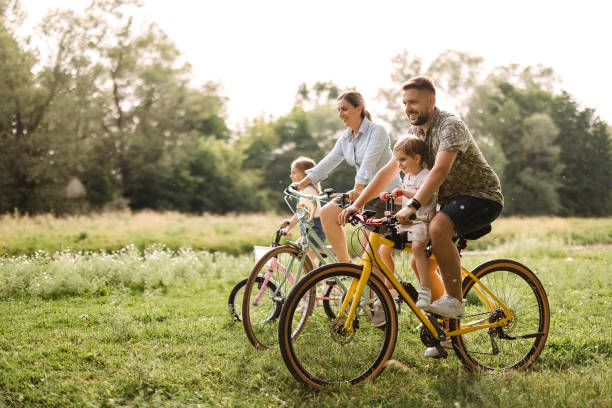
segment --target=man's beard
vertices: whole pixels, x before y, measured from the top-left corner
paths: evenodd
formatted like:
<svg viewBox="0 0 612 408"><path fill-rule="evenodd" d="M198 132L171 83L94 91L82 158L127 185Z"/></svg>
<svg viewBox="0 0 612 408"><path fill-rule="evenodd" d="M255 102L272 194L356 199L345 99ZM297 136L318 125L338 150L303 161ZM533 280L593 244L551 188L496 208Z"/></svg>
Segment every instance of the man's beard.
<svg viewBox="0 0 612 408"><path fill-rule="evenodd" d="M420 126L425 124L430 119L430 115L426 112L422 112L424 113L418 113L418 115L417 119L413 124L412 122L410 123L414 126Z"/></svg>

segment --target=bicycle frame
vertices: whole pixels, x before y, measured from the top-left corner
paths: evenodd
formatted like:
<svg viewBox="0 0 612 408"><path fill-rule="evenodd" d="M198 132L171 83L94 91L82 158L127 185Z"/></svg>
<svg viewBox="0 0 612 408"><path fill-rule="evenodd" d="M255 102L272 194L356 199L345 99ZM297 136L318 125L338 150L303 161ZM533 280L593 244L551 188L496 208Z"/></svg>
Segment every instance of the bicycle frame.
<svg viewBox="0 0 612 408"><path fill-rule="evenodd" d="M306 252L308 250L315 255L320 263L324 263L337 262L335 255L326 247L320 239L317 234L309 234L308 226L312 223L314 213L310 214L304 211L300 212L298 207L295 211L298 217L300 232L300 238L296 241L288 241L287 244L294 247L304 255L299 258L299 263L296 274L286 273L287 270L292 270L294 259L290 258L290 263L287 265L278 264L277 258L273 258L267 266L268 271L264 276L264 281L252 304L257 305L265 293L268 283L272 276L272 269L278 267L283 276L281 282L275 282L277 287L276 291L271 296L278 297L284 284L288 281L291 286L301 278L304 267ZM321 200L332 198L336 196L342 197L344 194L336 194L328 193L318 196L304 195L290 185L285 191L285 201L291 210L293 208L289 202L289 198L295 198L304 197L321 206ZM275 242L275 246L278 245L280 235L278 232ZM342 284L342 290L347 290ZM328 258L327 262L324 258Z"/></svg>
<svg viewBox="0 0 612 408"><path fill-rule="evenodd" d="M353 279L338 314L343 315L349 307L348 315L344 324L344 331L349 332L354 331L353 322L355 318L356 310L374 265L379 268L422 323L437 340L443 340L447 337L457 336L474 331L498 327L504 325L513 318L512 310L499 299L481 282L469 271L462 266L461 268L462 278L470 277L476 283L475 291L483 302L488 306L491 311L495 309L495 304L502 308L506 316L490 324L488 316L483 319L461 324L459 330L449 331L440 334L429 319L418 307L394 275L388 268L379 256L372 248L381 245L394 247L395 243L377 231L372 231L369 236L367 249L363 254L360 264L363 268L360 279ZM403 250L411 252L411 248L407 245ZM429 258L435 261L433 253Z"/></svg>

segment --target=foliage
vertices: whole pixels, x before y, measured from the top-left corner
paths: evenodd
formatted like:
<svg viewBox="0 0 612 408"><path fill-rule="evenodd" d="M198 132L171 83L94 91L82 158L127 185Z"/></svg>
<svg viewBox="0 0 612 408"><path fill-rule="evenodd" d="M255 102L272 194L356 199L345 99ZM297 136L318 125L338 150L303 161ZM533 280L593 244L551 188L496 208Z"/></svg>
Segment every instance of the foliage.
<svg viewBox="0 0 612 408"><path fill-rule="evenodd" d="M535 85L527 89L518 88L511 84L512 78L492 75L486 83L478 87L474 94L466 122L486 153L493 153L488 158L501 177L505 201L504 214L574 214L594 216L610 214L610 193L612 170L612 151L609 131L604 123L594 117L591 109L579 110L576 103L566 93L556 96ZM530 80L524 70L519 78L534 85L543 78L539 76Z"/></svg>
<svg viewBox="0 0 612 408"><path fill-rule="evenodd" d="M563 214L572 214L586 216L594 216L612 213L612 149L611 128L597 116L592 108L580 109L577 104L567 92L563 92L554 99L551 116L560 130L558 144L561 148L560 158L565 167L561 174L562 186L558 189L563 208Z"/></svg>
<svg viewBox="0 0 612 408"><path fill-rule="evenodd" d="M246 199L230 200L236 194L216 194L203 187L203 179L214 180L227 190L243 190L245 195L254 194L255 177L236 177L241 167L241 153L231 146L230 133L223 118L225 101L217 84L207 83L199 88L192 88L190 66L180 61L180 53L166 35L154 24L137 25L131 13L140 3L129 0L95 0L82 16L70 11L56 11L46 16L39 30L51 46L54 58L49 62L37 57L37 51L24 49L3 23L0 29L0 49L7 58L2 58L3 72L11 73L2 83L9 98L0 105L0 142L3 147L0 159L0 189L7 192L0 201L0 212L16 210L31 213L50 211L58 213L72 212L80 208L100 208L124 196L132 208L175 209L196 212L220 212L240 209ZM66 198L65 187L73 177L81 181L88 194L76 202ZM207 166L198 165L198 160L210 160ZM254 205L246 208L255 210L261 207Z"/></svg>
<svg viewBox="0 0 612 408"><path fill-rule="evenodd" d="M331 80L299 85L291 111L277 118L255 118L238 131L231 131L226 124L226 101L221 85L210 81L196 86L190 65L161 28L139 17L140 0L93 0L83 13L58 9L46 15L36 31L37 41L17 34L24 18L19 0L1 0L0 5L0 145L0 212L75 214L107 209L147 209L202 213L250 212L284 208L281 191L289 183L289 164L300 155L319 161L328 153L344 128L336 113L336 99L342 90ZM527 67L514 64L484 72L484 58L460 51L446 50L426 65L419 56L404 51L392 58L394 89L381 89L378 96L387 106L374 120L386 122L393 141L403 134L409 123L401 108L399 85L416 74L427 74L435 80L441 105L450 106L466 120L483 153L501 179L506 201L505 214L547 214L590 216L606 216L612 213L612 151L610 126L598 118L594 109L580 108L569 94L558 90L560 80L552 68L539 65ZM348 191L354 184L354 169L343 162L322 184L338 191Z"/></svg>

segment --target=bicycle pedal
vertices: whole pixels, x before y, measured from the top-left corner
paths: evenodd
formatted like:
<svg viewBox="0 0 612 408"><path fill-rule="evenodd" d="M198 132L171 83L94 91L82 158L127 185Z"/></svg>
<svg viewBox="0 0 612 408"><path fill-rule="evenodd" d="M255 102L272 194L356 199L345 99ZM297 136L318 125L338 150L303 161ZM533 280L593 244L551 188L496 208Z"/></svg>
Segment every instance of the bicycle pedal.
<svg viewBox="0 0 612 408"><path fill-rule="evenodd" d="M437 333L437 335L440 340L446 340L447 338L445 332L440 323L441 321L439 320L440 316L433 314L428 314L430 313L426 314L426 315L428 319L434 327Z"/></svg>
<svg viewBox="0 0 612 408"><path fill-rule="evenodd" d="M438 355L432 357L435 359L446 359L448 356L448 354L445 348L440 345L440 343L439 343L435 345L436 350L438 351Z"/></svg>

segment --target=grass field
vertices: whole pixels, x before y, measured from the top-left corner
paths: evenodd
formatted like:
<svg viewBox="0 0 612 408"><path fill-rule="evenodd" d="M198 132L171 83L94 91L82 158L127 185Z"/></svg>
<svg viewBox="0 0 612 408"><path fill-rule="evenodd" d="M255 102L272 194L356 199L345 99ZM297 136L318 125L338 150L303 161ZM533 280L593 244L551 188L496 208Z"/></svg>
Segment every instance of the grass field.
<svg viewBox="0 0 612 408"><path fill-rule="evenodd" d="M49 215L25 216L17 214L0 216L0 254L18 255L34 253L41 250L51 253L71 249L75 251L118 250L130 245L142 250L149 245L161 243L171 249L186 247L196 250L204 250L238 255L249 253L254 245L266 245L270 243L279 224L288 215L262 214L217 216L208 214L197 216L170 212L158 213L147 211L133 213L119 212L60 218ZM473 242L470 247L477 249L495 248L507 242L513 243L521 240L530 245L539 242L552 242L563 246L586 245L605 243L612 243L612 217L595 219L581 218L538 217L534 218L504 217L495 222L493 230L486 239ZM350 235L351 228L346 229Z"/></svg>
<svg viewBox="0 0 612 408"><path fill-rule="evenodd" d="M178 219L186 236L176 233L176 242L192 242L198 234L192 231L210 227L204 222L194 227L195 219L180 215L147 213L118 220L90 217L83 220L27 217L5 217L0 222L5 254L0 261L0 406L264 406L323 406L564 407L612 407L612 324L609 317L612 297L610 236L612 229L610 219L589 220L548 218L499 220L493 234L482 239L478 247L490 249L485 253L468 253L462 260L469 269L493 257L511 257L532 267L547 289L553 319L546 349L529 372L492 375L467 373L453 354L443 361L424 360L415 319L406 313L400 314L400 334L393 358L406 367L390 366L374 382L360 386L340 386L318 392L297 383L287 370L277 350L257 352L247 340L241 325L232 321L227 311L227 297L234 284L248 273L253 263L250 254L234 256L223 253L186 248L149 244L126 246L93 246L84 252L71 251L59 231L85 231L98 224L98 235L88 235L94 243L111 236L114 243L128 242L144 230L157 231L150 223L155 218L160 231L172 229ZM271 236L277 216L247 216L248 230L236 229L242 216L226 218L227 232L217 232L217 240L227 242L247 242L250 231ZM26 236L43 236L46 243L65 250L58 252L37 252L34 247L18 249L18 242L28 242ZM218 217L214 222L222 229L224 217ZM44 232L52 225L57 235Z"/></svg>

